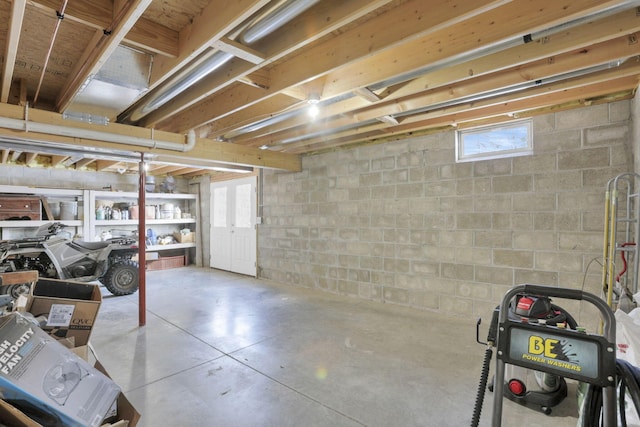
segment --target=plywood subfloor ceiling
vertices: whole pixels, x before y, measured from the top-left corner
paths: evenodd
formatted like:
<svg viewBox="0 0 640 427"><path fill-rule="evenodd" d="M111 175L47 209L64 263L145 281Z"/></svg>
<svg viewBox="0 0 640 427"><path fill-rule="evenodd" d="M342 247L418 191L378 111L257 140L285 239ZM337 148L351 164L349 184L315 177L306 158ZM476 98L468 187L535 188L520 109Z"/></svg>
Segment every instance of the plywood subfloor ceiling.
<svg viewBox="0 0 640 427"><path fill-rule="evenodd" d="M294 171L300 155L396 139L433 131L507 121L542 113L633 97L640 75L639 2L595 0L319 0L270 1L266 0L0 0L0 47L2 54L1 115L17 114L13 107L71 115L78 113L106 118L124 130L142 128L179 135L196 130L199 158L232 166L280 167ZM1 162L47 163L69 167L127 171L136 164L84 155L46 154L28 145L21 148L10 144L3 147ZM183 162L153 164L158 173L193 176L212 169L189 163L188 155ZM23 135L13 129L8 140L19 143ZM237 151L233 157L221 153L220 146ZM124 144L122 150L135 153L141 148ZM92 92L88 89L94 82L108 85ZM318 109L315 117L310 116L311 107Z"/></svg>

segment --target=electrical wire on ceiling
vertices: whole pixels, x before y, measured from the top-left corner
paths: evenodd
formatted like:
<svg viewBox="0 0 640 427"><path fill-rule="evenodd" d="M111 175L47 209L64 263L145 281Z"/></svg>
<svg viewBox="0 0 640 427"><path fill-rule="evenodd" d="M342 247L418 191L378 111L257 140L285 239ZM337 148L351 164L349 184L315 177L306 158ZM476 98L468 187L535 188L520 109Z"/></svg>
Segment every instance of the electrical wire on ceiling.
<svg viewBox="0 0 640 427"><path fill-rule="evenodd" d="M57 17L53 32L50 41L49 47L47 51L42 69L42 72L35 92L33 104L35 105L38 99L40 91L44 78L46 71L51 55L54 44L56 40L58 31L61 23L64 18L64 15L68 0L63 0L60 10L55 12Z"/></svg>

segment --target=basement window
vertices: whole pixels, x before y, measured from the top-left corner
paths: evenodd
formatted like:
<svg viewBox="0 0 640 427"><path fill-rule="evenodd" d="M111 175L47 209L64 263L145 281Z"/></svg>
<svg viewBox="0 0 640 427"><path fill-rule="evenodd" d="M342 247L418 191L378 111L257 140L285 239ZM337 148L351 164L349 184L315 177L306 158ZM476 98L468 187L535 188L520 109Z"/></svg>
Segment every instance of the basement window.
<svg viewBox="0 0 640 427"><path fill-rule="evenodd" d="M520 156L532 154L533 150L532 135L532 120L528 119L514 122L464 129L456 131L456 162L462 162Z"/></svg>

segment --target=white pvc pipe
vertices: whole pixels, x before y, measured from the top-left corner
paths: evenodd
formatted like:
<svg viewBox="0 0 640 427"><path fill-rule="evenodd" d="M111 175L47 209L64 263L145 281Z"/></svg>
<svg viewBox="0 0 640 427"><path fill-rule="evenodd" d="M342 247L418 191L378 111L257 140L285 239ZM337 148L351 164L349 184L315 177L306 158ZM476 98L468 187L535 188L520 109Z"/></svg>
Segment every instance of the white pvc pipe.
<svg viewBox="0 0 640 427"><path fill-rule="evenodd" d="M0 117L0 127L15 130L22 130L26 132L37 132L52 135L95 140L128 145L133 145L141 147L154 148L185 152L189 151L195 147L196 141L195 130L190 130L186 137L186 144L167 141L161 141L150 138L146 138L122 135L87 129L74 128L65 126L41 123L25 120Z"/></svg>

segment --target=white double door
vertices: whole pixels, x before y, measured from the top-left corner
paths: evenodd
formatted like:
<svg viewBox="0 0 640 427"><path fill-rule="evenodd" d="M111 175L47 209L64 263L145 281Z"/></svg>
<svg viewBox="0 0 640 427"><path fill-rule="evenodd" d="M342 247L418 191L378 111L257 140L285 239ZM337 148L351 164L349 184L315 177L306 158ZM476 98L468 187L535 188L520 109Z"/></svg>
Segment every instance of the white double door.
<svg viewBox="0 0 640 427"><path fill-rule="evenodd" d="M256 243L257 239L256 226L256 186L257 178L254 176L235 180L211 183L211 223L210 240L211 252L210 267L225 270L247 275L256 276Z"/></svg>

